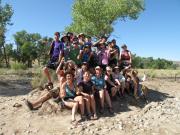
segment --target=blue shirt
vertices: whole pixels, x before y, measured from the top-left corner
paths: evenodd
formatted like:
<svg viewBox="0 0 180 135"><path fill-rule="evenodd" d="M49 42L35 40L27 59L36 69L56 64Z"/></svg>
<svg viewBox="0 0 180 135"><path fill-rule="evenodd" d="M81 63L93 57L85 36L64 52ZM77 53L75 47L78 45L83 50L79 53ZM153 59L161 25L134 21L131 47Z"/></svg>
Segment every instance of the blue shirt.
<svg viewBox="0 0 180 135"><path fill-rule="evenodd" d="M97 88L95 89L101 90L99 89L104 89L105 85L105 81L103 76L102 76L99 78L95 77L97 76L92 76L91 80L95 86Z"/></svg>

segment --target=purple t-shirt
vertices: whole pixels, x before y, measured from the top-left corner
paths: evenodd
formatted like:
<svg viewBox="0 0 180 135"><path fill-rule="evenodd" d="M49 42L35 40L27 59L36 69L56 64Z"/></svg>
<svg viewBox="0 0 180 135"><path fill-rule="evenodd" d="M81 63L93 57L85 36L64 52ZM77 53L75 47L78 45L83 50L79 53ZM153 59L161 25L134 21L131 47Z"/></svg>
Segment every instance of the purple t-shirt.
<svg viewBox="0 0 180 135"><path fill-rule="evenodd" d="M64 44L63 43L59 41L58 43L58 41L54 41L53 45L54 43L53 55L51 56L55 57L59 57L59 54L62 53L63 53L64 48Z"/></svg>
<svg viewBox="0 0 180 135"><path fill-rule="evenodd" d="M109 54L110 56L109 51L108 49L101 49L98 53L98 63L101 65L108 65L109 61L108 62L109 59Z"/></svg>

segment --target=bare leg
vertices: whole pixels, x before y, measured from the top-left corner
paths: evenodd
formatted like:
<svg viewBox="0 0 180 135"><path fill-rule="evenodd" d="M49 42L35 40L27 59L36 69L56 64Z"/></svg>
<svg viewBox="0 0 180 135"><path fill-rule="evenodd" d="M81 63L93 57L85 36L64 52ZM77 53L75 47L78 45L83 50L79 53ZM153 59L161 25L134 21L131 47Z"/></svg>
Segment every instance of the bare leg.
<svg viewBox="0 0 180 135"><path fill-rule="evenodd" d="M91 115L90 106L90 97L84 97L86 108L89 116L90 113Z"/></svg>
<svg viewBox="0 0 180 135"><path fill-rule="evenodd" d="M130 86L129 82L126 82L125 85L126 89L128 93L129 95L130 93Z"/></svg>
<svg viewBox="0 0 180 135"><path fill-rule="evenodd" d="M91 107L94 114L96 114L96 106L95 102L94 95L90 95L90 97Z"/></svg>
<svg viewBox="0 0 180 135"><path fill-rule="evenodd" d="M72 108L72 121L76 120L75 119L75 115L77 111L78 107L78 102L72 101L64 101L65 106L70 107L68 108Z"/></svg>
<svg viewBox="0 0 180 135"><path fill-rule="evenodd" d="M104 108L104 90L100 90L99 92L100 100L101 108Z"/></svg>
<svg viewBox="0 0 180 135"><path fill-rule="evenodd" d="M115 96L117 92L117 88L116 87L112 87L114 88L111 88L112 93L112 97L114 97Z"/></svg>
<svg viewBox="0 0 180 135"><path fill-rule="evenodd" d="M33 107L37 107L41 105L46 101L50 99L52 96L50 93L51 92L45 91L47 92L43 94L45 95L43 95L38 99L35 101L31 102L31 103Z"/></svg>
<svg viewBox="0 0 180 135"><path fill-rule="evenodd" d="M81 113L81 116L85 115L84 114L84 100L82 96L78 96L73 99L76 101L78 101Z"/></svg>
<svg viewBox="0 0 180 135"><path fill-rule="evenodd" d="M46 67L44 67L43 70L45 75L47 76L49 84L51 82L52 82L49 72L48 68Z"/></svg>
<svg viewBox="0 0 180 135"><path fill-rule="evenodd" d="M109 94L107 90L105 90L105 99L109 107L112 108L112 105L111 100Z"/></svg>

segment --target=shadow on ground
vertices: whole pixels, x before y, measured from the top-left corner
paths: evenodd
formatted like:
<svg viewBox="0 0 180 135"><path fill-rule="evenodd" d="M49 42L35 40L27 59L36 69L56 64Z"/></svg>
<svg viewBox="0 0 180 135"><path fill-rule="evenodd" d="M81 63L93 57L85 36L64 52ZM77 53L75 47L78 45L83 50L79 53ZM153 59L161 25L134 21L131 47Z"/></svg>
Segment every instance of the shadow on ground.
<svg viewBox="0 0 180 135"><path fill-rule="evenodd" d="M164 93L156 90L150 89L148 90L148 94L145 101L144 97L137 100L132 96L128 95L127 94L125 98L119 98L115 101L112 102L113 106L114 112L118 114L121 113L131 111L130 105L131 106L133 106L141 109L145 107L148 104L152 102L160 102L166 100L168 98L174 98L174 97L169 95L168 93ZM110 117L112 116L108 114L110 113L106 113L101 116L103 117Z"/></svg>
<svg viewBox="0 0 180 135"><path fill-rule="evenodd" d="M30 82L30 80L23 80L18 79L14 80L0 80L0 96L12 96L25 95L29 93L32 89Z"/></svg>

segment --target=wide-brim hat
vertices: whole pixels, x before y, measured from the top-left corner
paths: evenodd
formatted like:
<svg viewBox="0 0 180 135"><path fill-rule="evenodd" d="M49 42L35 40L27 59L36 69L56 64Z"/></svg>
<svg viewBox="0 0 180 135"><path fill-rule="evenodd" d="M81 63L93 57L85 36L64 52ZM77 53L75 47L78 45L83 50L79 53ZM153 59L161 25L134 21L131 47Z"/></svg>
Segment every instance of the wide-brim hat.
<svg viewBox="0 0 180 135"><path fill-rule="evenodd" d="M117 66L115 66L114 69L119 69L119 67Z"/></svg>
<svg viewBox="0 0 180 135"><path fill-rule="evenodd" d="M87 62L83 62L82 65L88 65L88 63Z"/></svg>
<svg viewBox="0 0 180 135"><path fill-rule="evenodd" d="M84 36L85 38L85 34L84 33L80 33L78 36L78 38Z"/></svg>
<svg viewBox="0 0 180 135"><path fill-rule="evenodd" d="M96 71L97 69L101 70L101 67L100 66L96 66L95 69Z"/></svg>
<svg viewBox="0 0 180 135"><path fill-rule="evenodd" d="M123 48L127 48L127 46L128 45L124 44L120 47Z"/></svg>
<svg viewBox="0 0 180 135"><path fill-rule="evenodd" d="M61 40L63 43L64 41L65 36L68 40L69 41L70 41L70 37L66 35L62 35Z"/></svg>
<svg viewBox="0 0 180 135"><path fill-rule="evenodd" d="M68 33L65 35L70 36L73 35L71 36L75 35L71 32L66 32Z"/></svg>
<svg viewBox="0 0 180 135"><path fill-rule="evenodd" d="M106 67L106 71L112 71L112 68L108 66Z"/></svg>

